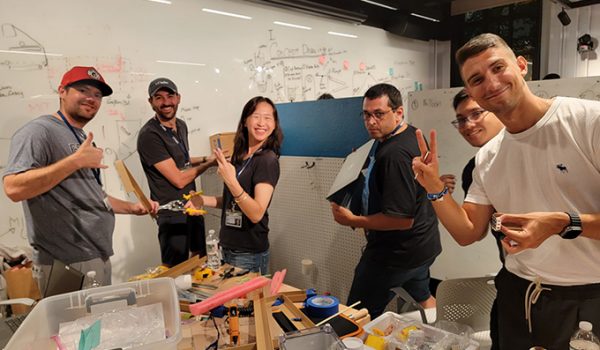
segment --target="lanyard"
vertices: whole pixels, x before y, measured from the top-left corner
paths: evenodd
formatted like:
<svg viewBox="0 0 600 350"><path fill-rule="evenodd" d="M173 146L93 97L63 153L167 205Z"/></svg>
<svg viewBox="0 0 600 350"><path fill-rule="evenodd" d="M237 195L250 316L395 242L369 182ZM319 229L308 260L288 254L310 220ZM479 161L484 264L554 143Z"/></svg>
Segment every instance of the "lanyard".
<svg viewBox="0 0 600 350"><path fill-rule="evenodd" d="M404 124L404 120L402 120L402 122L395 127L392 131L383 137L383 140L386 140L392 137Z"/></svg>
<svg viewBox="0 0 600 350"><path fill-rule="evenodd" d="M75 137L80 145L82 144L82 141L78 134L73 127L68 121L61 111L59 110L57 113L68 127ZM100 169L96 168L91 168L91 172L92 171L95 178L99 185L102 186L101 180L100 177ZM83 134L85 140L86 137L84 133L84 135ZM93 144L95 148L95 144L93 143Z"/></svg>
<svg viewBox="0 0 600 350"><path fill-rule="evenodd" d="M259 152L263 149L261 148L251 154L249 158L245 160L241 168L237 174L237 178L239 178L239 177L245 169L252 159L255 153Z"/></svg>
<svg viewBox="0 0 600 350"><path fill-rule="evenodd" d="M186 147L183 143L179 141L178 137L179 136L175 134L171 128L168 128L163 125L158 118L159 117L155 117L160 126L164 131L165 132L170 135L172 139L179 147L182 151L184 155L185 160L185 164L184 166L186 167L190 165L190 157L189 152Z"/></svg>

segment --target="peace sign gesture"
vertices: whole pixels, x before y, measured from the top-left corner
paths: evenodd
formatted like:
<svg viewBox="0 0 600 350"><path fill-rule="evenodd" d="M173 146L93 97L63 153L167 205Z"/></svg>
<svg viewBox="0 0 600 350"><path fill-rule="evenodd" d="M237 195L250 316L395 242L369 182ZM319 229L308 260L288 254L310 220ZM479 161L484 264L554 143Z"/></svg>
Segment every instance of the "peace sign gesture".
<svg viewBox="0 0 600 350"><path fill-rule="evenodd" d="M442 191L444 187L444 185L439 176L439 167L437 147L436 131L431 129L430 136L430 150L427 146L427 143L421 130L417 128L416 135L421 156L413 158L412 167L415 174L415 179L426 189L428 193L438 193Z"/></svg>

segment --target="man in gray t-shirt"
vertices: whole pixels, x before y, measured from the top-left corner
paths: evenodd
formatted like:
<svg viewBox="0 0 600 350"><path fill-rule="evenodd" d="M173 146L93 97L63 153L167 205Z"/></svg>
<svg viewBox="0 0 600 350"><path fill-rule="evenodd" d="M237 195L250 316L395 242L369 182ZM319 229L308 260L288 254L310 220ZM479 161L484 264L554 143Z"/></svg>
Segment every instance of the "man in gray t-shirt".
<svg viewBox="0 0 600 350"><path fill-rule="evenodd" d="M105 286L111 283L111 269L109 257L113 255L112 236L115 221L114 213L142 215L149 213L141 204L123 201L107 195L102 188L100 169L107 167L102 164L103 150L95 147L91 131L86 137L83 127L94 118L101 104L102 98L111 94L112 90L94 67L74 67L64 75L58 90L61 108L55 114L42 116L25 124L12 137L8 163L3 176L4 189L8 197L15 202L22 200L29 241L34 249L34 271L42 292L44 291L48 273L55 258L84 273L95 269L97 280ZM152 212L156 212L158 204L152 201Z"/></svg>

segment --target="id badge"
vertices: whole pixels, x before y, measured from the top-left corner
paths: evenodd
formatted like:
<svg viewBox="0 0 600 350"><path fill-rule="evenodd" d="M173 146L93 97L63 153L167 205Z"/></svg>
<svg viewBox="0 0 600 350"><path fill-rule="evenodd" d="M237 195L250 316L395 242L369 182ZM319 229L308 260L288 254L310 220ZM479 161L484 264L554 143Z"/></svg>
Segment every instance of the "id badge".
<svg viewBox="0 0 600 350"><path fill-rule="evenodd" d="M242 214L240 211L232 210L227 210L225 214L225 225L229 227L240 228L242 227Z"/></svg>

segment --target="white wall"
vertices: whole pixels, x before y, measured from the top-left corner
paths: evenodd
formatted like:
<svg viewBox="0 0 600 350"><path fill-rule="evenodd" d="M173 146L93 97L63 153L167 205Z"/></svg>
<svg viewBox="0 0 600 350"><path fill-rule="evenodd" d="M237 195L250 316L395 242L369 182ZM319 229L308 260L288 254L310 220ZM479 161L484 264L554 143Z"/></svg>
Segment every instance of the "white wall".
<svg viewBox="0 0 600 350"><path fill-rule="evenodd" d="M99 113L86 129L94 132L96 143L105 149L105 163L111 165L115 159L124 159L143 188L147 189L135 147L138 129L152 114L147 99L147 83L155 77L168 76L177 83L182 94L179 116L187 121L190 131L191 154L200 155L209 153L208 136L216 132L234 130L243 104L254 95L266 95L278 102L310 100L327 90L338 97L361 96L368 87L380 82L390 82L405 92L412 91L417 81L425 89L436 88L434 61L443 66L431 43L403 38L372 27L360 26L238 0L178 0L169 5L141 0L55 0L1 0L0 5L0 106L4 116L0 121L0 169L5 164L10 136L24 123L42 114L54 112L58 107L56 89L63 73L73 65L95 65L116 92L104 101ZM118 282L159 263L156 225L147 217L118 216L114 237L113 280ZM25 244L22 206L10 202L2 192L0 196L0 243L12 245ZM114 169L108 169L102 173L105 190L112 195L126 198ZM253 20L243 20L210 14L201 10L205 7L249 15ZM313 30L307 31L273 25L274 20L307 25ZM205 63L201 66L165 64L157 60ZM328 30L358 35L356 39L327 35ZM43 55L15 54L27 49Z"/></svg>
<svg viewBox="0 0 600 350"><path fill-rule="evenodd" d="M577 39L584 34L590 34L595 40L596 47L600 36L600 5L587 6L576 9L565 9L571 19L571 23L567 26L563 26L557 18L558 13L562 10L561 6L550 0L544 0L543 28L542 53L542 61L546 61L542 65L541 77L551 72L560 74L562 78L593 76L600 75L600 62L598 58L598 47L594 52L581 54L577 53ZM542 69L547 66L546 72Z"/></svg>

